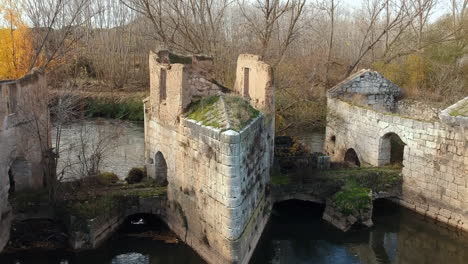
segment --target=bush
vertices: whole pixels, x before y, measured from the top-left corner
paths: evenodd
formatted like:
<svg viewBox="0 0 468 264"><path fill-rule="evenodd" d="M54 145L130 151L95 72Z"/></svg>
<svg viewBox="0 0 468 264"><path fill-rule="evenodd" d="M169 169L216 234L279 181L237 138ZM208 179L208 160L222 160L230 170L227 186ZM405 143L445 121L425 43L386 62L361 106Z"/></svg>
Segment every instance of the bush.
<svg viewBox="0 0 468 264"><path fill-rule="evenodd" d="M140 168L132 168L125 179L126 180L128 184L132 184L141 182L143 179L145 175L144 171Z"/></svg>
<svg viewBox="0 0 468 264"><path fill-rule="evenodd" d="M112 184L118 182L119 180L118 176L114 173L110 172L103 172L98 175L98 180L101 184L106 185Z"/></svg>

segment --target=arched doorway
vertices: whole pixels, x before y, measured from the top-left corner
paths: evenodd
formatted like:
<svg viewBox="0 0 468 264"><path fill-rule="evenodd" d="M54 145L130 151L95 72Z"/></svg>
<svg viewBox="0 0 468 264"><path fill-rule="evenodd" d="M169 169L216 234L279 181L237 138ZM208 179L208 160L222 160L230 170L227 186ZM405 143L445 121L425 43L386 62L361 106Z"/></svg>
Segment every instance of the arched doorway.
<svg viewBox="0 0 468 264"><path fill-rule="evenodd" d="M353 148L351 148L347 150L345 154L344 161L349 164L353 166L358 166L358 168L361 164L360 161L356 152Z"/></svg>
<svg viewBox="0 0 468 264"><path fill-rule="evenodd" d="M32 179L32 172L31 165L25 158L19 157L14 160L11 165L8 171L9 182L10 186L9 193L11 194L18 190L30 188L30 183Z"/></svg>
<svg viewBox="0 0 468 264"><path fill-rule="evenodd" d="M158 151L155 156L155 178L157 183L162 186L166 186L168 185L167 176L167 164L165 159L162 153Z"/></svg>
<svg viewBox="0 0 468 264"><path fill-rule="evenodd" d="M379 165L393 165L403 167L404 149L406 145L396 133L391 132L386 134L382 137L380 141L379 156Z"/></svg>

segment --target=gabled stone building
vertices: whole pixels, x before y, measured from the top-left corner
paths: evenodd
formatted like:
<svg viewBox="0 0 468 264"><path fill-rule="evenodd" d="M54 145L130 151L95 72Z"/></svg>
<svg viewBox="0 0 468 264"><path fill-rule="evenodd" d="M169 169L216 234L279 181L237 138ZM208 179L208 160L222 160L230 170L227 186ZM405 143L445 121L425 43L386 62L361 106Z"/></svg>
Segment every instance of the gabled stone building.
<svg viewBox="0 0 468 264"><path fill-rule="evenodd" d="M448 224L459 229L468 230L468 97L448 109L441 111L430 106L405 100L399 100L402 94L402 90L375 71L363 70L350 77L330 90L327 95L328 106L325 151L335 162L346 161L363 166L383 166L399 162L402 167L403 181L402 194L397 201L403 205L422 214Z"/></svg>
<svg viewBox="0 0 468 264"><path fill-rule="evenodd" d="M145 152L147 172L162 184L167 184L169 204L166 221L170 228L209 263L248 263L268 218L271 204L268 198L268 187L270 167L273 159L274 135L274 99L272 68L261 60L259 56L243 54L238 57L236 81L232 92L216 83L213 79L212 72L213 62L211 58L199 56L185 57L163 51L153 54L149 54L151 95L145 100Z"/></svg>
<svg viewBox="0 0 468 264"><path fill-rule="evenodd" d="M10 195L19 190L39 188L43 186L44 169L43 164L43 149L49 149L49 113L47 103L47 89L45 77L39 71L34 71L20 79L0 82L0 252L9 240L10 227L12 216L11 207L8 200Z"/></svg>

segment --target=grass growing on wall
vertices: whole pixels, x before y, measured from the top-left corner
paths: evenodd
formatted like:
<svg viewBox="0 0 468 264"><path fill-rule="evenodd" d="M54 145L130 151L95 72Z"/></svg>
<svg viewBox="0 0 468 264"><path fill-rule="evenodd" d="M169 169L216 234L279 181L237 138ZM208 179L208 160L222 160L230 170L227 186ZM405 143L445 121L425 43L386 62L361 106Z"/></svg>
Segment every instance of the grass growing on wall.
<svg viewBox="0 0 468 264"><path fill-rule="evenodd" d="M341 190L332 197L332 201L335 207L342 213L346 215L349 215L356 211L365 210L370 209L372 204L371 189L362 186L354 181L350 180L343 186Z"/></svg>
<svg viewBox="0 0 468 264"><path fill-rule="evenodd" d="M120 119L134 121L144 121L144 116L143 101L136 99L131 99L125 100L118 102L114 102L110 100L102 99L86 98L86 116L91 117L100 117L107 118Z"/></svg>

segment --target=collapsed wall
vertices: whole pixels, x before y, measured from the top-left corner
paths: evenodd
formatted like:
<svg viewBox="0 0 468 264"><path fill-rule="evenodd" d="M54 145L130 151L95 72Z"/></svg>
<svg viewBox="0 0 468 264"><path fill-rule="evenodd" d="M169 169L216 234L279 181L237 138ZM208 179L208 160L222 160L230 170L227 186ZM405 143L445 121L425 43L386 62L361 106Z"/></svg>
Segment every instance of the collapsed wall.
<svg viewBox="0 0 468 264"><path fill-rule="evenodd" d="M9 240L9 235L12 216L11 208L8 201L9 197L16 191L34 188L41 188L43 181L43 168L42 164L43 156L43 152L41 146L46 147L50 144L48 129L49 121L47 105L47 89L45 77L39 71L34 71L18 80L6 81L0 82L0 252Z"/></svg>
<svg viewBox="0 0 468 264"><path fill-rule="evenodd" d="M421 109L421 115L417 110L412 109L413 116L407 116L398 111L398 94L393 85L388 85L389 81L379 74L371 71L361 71L330 90L328 97L328 109L325 150L334 162L348 160L360 165L381 166L392 164L395 156L401 155L403 180L402 193L398 200L401 204L422 214L446 223L459 229L468 230L468 131L468 117L461 114L455 116L462 107L468 103L468 97L456 105L440 113L440 119L435 119L428 113L427 109ZM399 138L405 145L399 155L393 138ZM364 99L360 91L369 91L369 87L373 87L375 94L371 95L365 92ZM355 87L352 92L343 89L343 87ZM380 78L381 82L374 82Z"/></svg>
<svg viewBox="0 0 468 264"><path fill-rule="evenodd" d="M248 55L240 55L238 62L238 71L242 72L237 81L236 91L243 91L235 95L225 95L225 89L211 79L212 60L205 57L184 57L164 52L150 55L150 76L151 90L150 97L145 100L145 151L147 172L160 183L168 186L168 208L166 221L171 229L209 263L248 263L268 219L271 206L267 193L270 167L273 155L274 121L270 106L265 104L272 101L272 76L271 67L262 62L258 56ZM237 112L236 107L246 111Z"/></svg>

